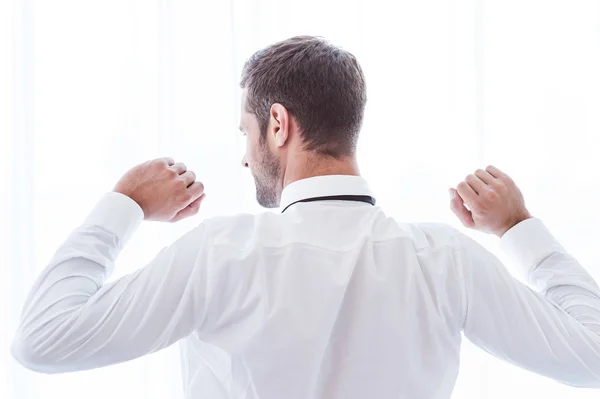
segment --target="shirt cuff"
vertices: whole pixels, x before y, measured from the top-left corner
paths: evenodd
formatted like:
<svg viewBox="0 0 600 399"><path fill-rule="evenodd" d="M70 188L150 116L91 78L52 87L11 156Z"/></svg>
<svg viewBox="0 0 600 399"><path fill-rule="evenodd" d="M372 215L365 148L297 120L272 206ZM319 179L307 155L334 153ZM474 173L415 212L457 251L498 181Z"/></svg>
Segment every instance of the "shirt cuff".
<svg viewBox="0 0 600 399"><path fill-rule="evenodd" d="M118 239L120 248L123 248L144 219L144 213L140 206L131 198L123 194L114 192L110 192L105 195L97 204L94 209L85 220L84 224L89 225L99 226L115 235Z"/></svg>
<svg viewBox="0 0 600 399"><path fill-rule="evenodd" d="M545 227L541 220L534 218L529 218L514 226L503 235L500 242L500 247L519 267L525 279L529 280L530 275L543 260L553 253L565 251L549 230Z"/></svg>

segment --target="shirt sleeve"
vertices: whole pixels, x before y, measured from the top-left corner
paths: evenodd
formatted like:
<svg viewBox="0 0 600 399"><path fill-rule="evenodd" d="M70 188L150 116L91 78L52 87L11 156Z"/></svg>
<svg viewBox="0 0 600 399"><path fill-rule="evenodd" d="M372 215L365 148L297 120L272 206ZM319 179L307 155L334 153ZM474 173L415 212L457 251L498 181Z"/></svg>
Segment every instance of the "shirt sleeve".
<svg viewBox="0 0 600 399"><path fill-rule="evenodd" d="M533 289L513 278L497 258L482 247L465 236L461 236L462 243L459 263L464 279L465 316L464 335L475 344L493 355L524 368L568 385L600 389L600 291L597 285L575 258L568 254L538 219L529 219L514 227L503 236L501 245L519 266Z"/></svg>
<svg viewBox="0 0 600 399"><path fill-rule="evenodd" d="M143 219L142 209L131 198L111 192L101 200L82 226L76 229L58 250L48 266L43 271L29 293L12 347L13 356L26 367L37 372L55 373L91 369L130 360L166 347L187 336L202 324L208 288L207 255L205 240L205 228L202 224L161 252L146 266L109 284L104 284L120 251Z"/></svg>

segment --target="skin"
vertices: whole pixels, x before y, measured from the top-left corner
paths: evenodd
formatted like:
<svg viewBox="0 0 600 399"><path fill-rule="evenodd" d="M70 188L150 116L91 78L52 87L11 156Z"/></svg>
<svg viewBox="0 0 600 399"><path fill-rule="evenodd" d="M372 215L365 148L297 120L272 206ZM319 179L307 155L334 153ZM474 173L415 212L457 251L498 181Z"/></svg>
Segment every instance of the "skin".
<svg viewBox="0 0 600 399"><path fill-rule="evenodd" d="M201 203L205 196L202 183L197 182L195 173L187 170L186 166L182 163L176 163L170 158L159 158L136 166L127 172L114 187L114 191L125 195L136 201L143 211L145 220L169 222L175 222L197 214Z"/></svg>
<svg viewBox="0 0 600 399"><path fill-rule="evenodd" d="M360 175L355 155L336 159L321 156L304 148L301 130L296 120L283 105L275 103L271 107L266 133L262 134L256 116L247 110L246 101L247 94L245 90L242 95L240 130L246 137L246 151L241 164L249 169L255 180L257 201L262 206L268 208L278 207L284 187L297 180L322 175ZM147 220L174 222L196 215L205 196L203 184L196 181L196 175L181 163L176 163L170 158L160 158L138 165L126 173L113 190L128 196L139 204ZM490 166L484 170L480 169L469 175L454 188L450 188L450 207L464 226L501 237L508 230L522 221L532 217L526 207L520 190L510 177L494 166Z"/></svg>
<svg viewBox="0 0 600 399"><path fill-rule="evenodd" d="M465 227L502 237L507 231L520 222L532 217L525 205L524 198L519 188L509 176L494 166L488 166L485 170L479 169L473 174L467 176L464 181L460 182L455 189L450 189L451 209Z"/></svg>
<svg viewBox="0 0 600 399"><path fill-rule="evenodd" d="M256 182L257 200L260 205L267 208L279 207L282 189L287 185L301 179L322 175L360 175L355 156L336 159L323 157L305 150L300 128L294 117L290 115L284 106L276 103L271 106L268 124L265 135L261 134L258 121L255 115L247 110L246 101L246 90L242 94L240 130L246 137L246 152L242 160L242 165L250 170Z"/></svg>

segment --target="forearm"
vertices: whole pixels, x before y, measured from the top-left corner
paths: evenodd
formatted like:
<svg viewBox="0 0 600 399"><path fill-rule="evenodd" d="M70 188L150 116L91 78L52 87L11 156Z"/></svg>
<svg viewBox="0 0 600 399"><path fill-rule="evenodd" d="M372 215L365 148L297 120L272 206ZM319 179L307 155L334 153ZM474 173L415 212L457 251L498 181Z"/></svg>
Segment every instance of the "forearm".
<svg viewBox="0 0 600 399"><path fill-rule="evenodd" d="M516 263L522 271L527 282L540 292L549 300L592 331L600 336L600 289L589 273L584 269L576 259L565 250L538 219L528 219L509 231L503 238L501 242L502 248Z"/></svg>
<svg viewBox="0 0 600 399"><path fill-rule="evenodd" d="M203 311L205 305L207 276L204 225L193 230L162 252L147 266L110 284L105 284L120 251L143 219L174 222L196 214L203 197L203 185L195 180L195 174L182 163L175 163L171 158L162 158L143 163L129 170L115 186L115 191L102 199L83 225L74 231L41 274L29 294L12 348L14 357L28 368L49 373L87 369L125 361L163 348L186 336L202 323Z"/></svg>
<svg viewBox="0 0 600 399"><path fill-rule="evenodd" d="M115 262L121 249L143 218L143 214L137 205L127 198L117 194L110 194L101 200L82 226L76 229L56 252L52 260L39 276L29 293L22 313L21 322L13 346L13 354L19 361L32 368L43 363L55 362L62 356L67 356L77 341L86 338L74 336L74 331L82 331L82 323L89 324L82 317L84 308L92 303L91 299L98 294L114 267Z"/></svg>
<svg viewBox="0 0 600 399"><path fill-rule="evenodd" d="M597 328L600 318L598 307L600 303L596 285L573 257L565 253L561 246L549 235L539 220L529 220L518 226L504 236L502 246L518 259L525 272L533 278L536 288L546 288L537 292L514 279L497 259L474 243L466 240L463 260L465 280L466 313L465 334L469 339L482 348L500 358L569 385L600 388L600 335ZM541 281L548 282L548 287L541 287ZM529 263L535 258L535 264Z"/></svg>

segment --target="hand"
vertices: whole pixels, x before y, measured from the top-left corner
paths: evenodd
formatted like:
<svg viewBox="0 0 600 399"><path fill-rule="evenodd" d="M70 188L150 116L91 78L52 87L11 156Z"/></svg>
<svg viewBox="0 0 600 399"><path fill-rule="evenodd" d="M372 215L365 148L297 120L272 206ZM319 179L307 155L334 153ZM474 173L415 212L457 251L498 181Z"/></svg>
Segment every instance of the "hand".
<svg viewBox="0 0 600 399"><path fill-rule="evenodd" d="M203 184L197 181L194 172L188 170L184 164L175 162L170 158L161 158L140 164L127 172L115 186L114 191L128 196L138 203L143 211L145 220L176 222L183 219L197 214L200 205L205 196Z"/></svg>
<svg viewBox="0 0 600 399"><path fill-rule="evenodd" d="M450 189L451 208L465 227L471 228L482 232L494 234L500 237L515 225L527 219L532 217L525 206L523 195L512 179L507 175L493 166L489 166L486 170L478 170L473 174L466 177L465 181L458 184L457 189Z"/></svg>

